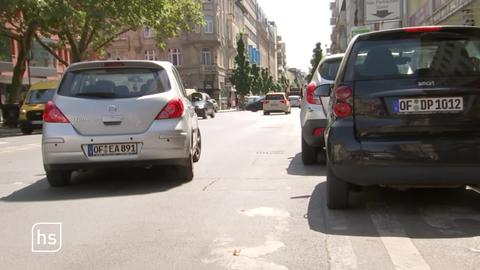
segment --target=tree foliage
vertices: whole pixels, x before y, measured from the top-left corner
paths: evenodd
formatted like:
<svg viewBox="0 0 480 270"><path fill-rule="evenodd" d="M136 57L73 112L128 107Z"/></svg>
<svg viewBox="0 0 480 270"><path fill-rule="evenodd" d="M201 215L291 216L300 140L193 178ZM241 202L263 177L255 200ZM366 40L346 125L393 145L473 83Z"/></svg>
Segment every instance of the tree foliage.
<svg viewBox="0 0 480 270"><path fill-rule="evenodd" d="M17 41L18 50L17 59L13 72L12 81L12 87L7 100L10 104L18 102L21 89L28 59L31 51L32 44L35 34L41 27L45 25L45 19L49 14L49 7L47 1L33 0L0 0L0 35Z"/></svg>
<svg viewBox="0 0 480 270"><path fill-rule="evenodd" d="M50 10L52 16L48 17L48 28L42 29L41 35L48 36L57 35L63 43L57 44L48 44L42 43L58 60L62 61L56 50L58 46L67 45L71 48L72 61L76 62L90 59L92 56L102 54L105 48L118 36L131 30L136 30L146 26L155 31L156 38L159 46L163 46L165 39L176 36L183 30L191 30L196 25L203 23L202 5L199 0L130 0L126 2L122 0L65 0L61 1L55 0L42 0L46 2L53 2Z"/></svg>
<svg viewBox="0 0 480 270"><path fill-rule="evenodd" d="M261 69L255 64L254 63L251 67L251 90L252 94L257 95L261 94L262 92L262 79L260 75L260 73Z"/></svg>
<svg viewBox="0 0 480 270"><path fill-rule="evenodd" d="M251 69L249 61L246 60L245 46L243 38L243 34L239 34L237 45L237 55L235 58L235 63L236 67L233 71L233 73L230 78L231 83L235 86L237 93L241 96L245 96L250 93L251 81Z"/></svg>
<svg viewBox="0 0 480 270"><path fill-rule="evenodd" d="M306 78L307 82L309 82L312 78L317 67L319 63L323 57L323 51L321 47L321 43L319 41L318 44L317 42L313 51L313 55L311 60L310 62L311 64L310 71Z"/></svg>

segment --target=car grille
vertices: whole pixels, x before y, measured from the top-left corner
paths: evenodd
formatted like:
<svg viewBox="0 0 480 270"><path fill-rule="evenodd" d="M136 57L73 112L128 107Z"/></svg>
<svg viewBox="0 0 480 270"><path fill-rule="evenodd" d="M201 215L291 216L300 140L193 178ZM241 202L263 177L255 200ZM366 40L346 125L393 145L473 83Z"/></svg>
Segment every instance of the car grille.
<svg viewBox="0 0 480 270"><path fill-rule="evenodd" d="M43 111L41 110L34 110L36 111L31 111L27 112L27 119L30 120L43 120Z"/></svg>

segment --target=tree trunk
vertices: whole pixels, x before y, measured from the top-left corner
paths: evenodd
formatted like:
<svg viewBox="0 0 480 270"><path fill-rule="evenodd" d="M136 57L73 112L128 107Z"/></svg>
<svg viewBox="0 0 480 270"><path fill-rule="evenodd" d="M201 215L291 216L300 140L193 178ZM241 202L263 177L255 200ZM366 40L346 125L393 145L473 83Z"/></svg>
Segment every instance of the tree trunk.
<svg viewBox="0 0 480 270"><path fill-rule="evenodd" d="M34 36L34 31L33 27L29 27L32 29L28 29L23 37L23 39L19 40L18 45L19 50L18 52L17 61L13 71L12 82L10 92L8 96L7 103L12 104L19 102L20 97L20 93L23 83L23 77L25 73L26 69L26 65L27 57L30 53L32 41Z"/></svg>

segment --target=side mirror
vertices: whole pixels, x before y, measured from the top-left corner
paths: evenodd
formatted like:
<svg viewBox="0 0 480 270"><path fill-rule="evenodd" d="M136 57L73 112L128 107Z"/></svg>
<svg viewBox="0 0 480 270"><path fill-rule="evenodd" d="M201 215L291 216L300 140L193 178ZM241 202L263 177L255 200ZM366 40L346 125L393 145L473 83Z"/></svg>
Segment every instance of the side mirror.
<svg viewBox="0 0 480 270"><path fill-rule="evenodd" d="M317 96L322 97L326 97L330 96L332 88L333 88L333 84L324 84L317 86L317 87L314 92L314 95Z"/></svg>

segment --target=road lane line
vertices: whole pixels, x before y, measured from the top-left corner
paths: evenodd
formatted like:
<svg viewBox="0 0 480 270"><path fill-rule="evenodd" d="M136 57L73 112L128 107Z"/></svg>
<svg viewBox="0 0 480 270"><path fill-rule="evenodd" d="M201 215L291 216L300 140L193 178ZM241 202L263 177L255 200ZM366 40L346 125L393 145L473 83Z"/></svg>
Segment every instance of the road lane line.
<svg viewBox="0 0 480 270"><path fill-rule="evenodd" d="M345 235L341 235L341 231L347 231L348 228L344 212L334 211L330 211L326 210L326 219L328 230L336 233L327 235L326 246L328 254L329 264L329 269L334 270L354 270L358 269L357 257L356 257L350 237Z"/></svg>
<svg viewBox="0 0 480 270"><path fill-rule="evenodd" d="M395 216L391 213L386 204L376 204L372 203L367 205L370 213L370 216L393 264L395 269L403 270L404 269L427 270L431 269L406 233L402 226Z"/></svg>

